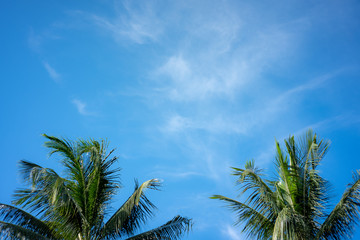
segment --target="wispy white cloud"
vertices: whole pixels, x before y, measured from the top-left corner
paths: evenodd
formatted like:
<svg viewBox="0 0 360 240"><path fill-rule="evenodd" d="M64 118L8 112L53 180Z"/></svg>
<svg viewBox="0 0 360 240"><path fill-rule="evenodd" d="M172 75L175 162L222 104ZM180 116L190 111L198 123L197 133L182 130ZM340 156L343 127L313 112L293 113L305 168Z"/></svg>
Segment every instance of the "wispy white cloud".
<svg viewBox="0 0 360 240"><path fill-rule="evenodd" d="M235 231L237 230L233 227L229 225L226 225L224 230L222 231L224 235L225 235L229 238L227 239L236 240L242 240L245 239L239 236L241 236L239 231Z"/></svg>
<svg viewBox="0 0 360 240"><path fill-rule="evenodd" d="M249 8L245 15L228 7L222 7L218 12L201 15L194 13L197 17L193 19L191 9L179 40L181 44L175 46L152 72L150 86L153 91L150 98L158 101L156 105L162 107L167 112L162 112L163 119L158 129L174 142L185 146L189 149L189 161L194 165L180 172L191 172L198 167L203 175L209 177L220 185L223 176L228 174L228 170L225 166L230 166L234 164L235 160L225 154L216 140L231 141L233 137L249 136L264 131L269 132L270 139L281 125L275 125L276 121L281 122L288 111L300 108L303 100L311 91L315 91L335 77L338 73L330 73L307 81L292 79L278 83L273 82L272 74L282 76L282 71L298 60L304 33L310 25L308 19L303 17L292 19L285 23L272 20L258 24ZM271 161L273 147L259 150L259 161L264 164Z"/></svg>
<svg viewBox="0 0 360 240"><path fill-rule="evenodd" d="M189 157L191 164L191 169L195 169L204 176L218 183L223 184L227 183L228 179L222 176L227 176L228 172L228 167L230 166L229 159L226 154L218 152L218 147L222 144L216 140L202 136L197 137L189 132L183 134L180 139L186 147L186 153Z"/></svg>
<svg viewBox="0 0 360 240"><path fill-rule="evenodd" d="M87 104L84 102L78 99L73 99L72 102L75 106L78 112L82 115L88 116L93 115L91 116L96 115L92 112L89 112L87 109Z"/></svg>
<svg viewBox="0 0 360 240"><path fill-rule="evenodd" d="M188 9L188 14L186 15L186 19L182 19L182 21L187 23L184 27L186 32L193 40L192 44L201 43L197 47L201 48L205 46L208 48L207 52L211 52L214 54L222 54L227 52L232 49L234 43L238 38L244 24L244 22L238 12L235 11L229 4L229 2L222 1L221 3L217 1L213 1L211 5L215 7L210 8L205 3L199 8L194 8ZM206 15L202 13L206 11Z"/></svg>
<svg viewBox="0 0 360 240"><path fill-rule="evenodd" d="M299 136L305 132L309 129L312 129L316 131L325 131L329 129L333 129L350 126L354 124L356 124L357 125L360 121L360 117L358 114L348 113L344 113L342 114L325 118L323 120L312 123L305 126L295 131L292 135ZM288 136L285 136L281 139L283 139Z"/></svg>
<svg viewBox="0 0 360 240"><path fill-rule="evenodd" d="M60 82L61 78L60 74L51 66L50 66L48 62L44 61L43 64L50 77L56 82Z"/></svg>
<svg viewBox="0 0 360 240"><path fill-rule="evenodd" d="M169 179L170 178L181 178L179 179L187 178L195 176L204 176L204 173L194 171L185 169L182 171L178 169L162 168L160 169L155 170L149 175L159 176L163 178Z"/></svg>
<svg viewBox="0 0 360 240"><path fill-rule="evenodd" d="M157 16L157 13L155 12L154 3L150 1L145 2L141 5L135 6L129 1L123 1L121 7L123 11L117 11L115 18L109 18L94 14L87 14L92 20L95 24L105 30L110 32L115 39L119 41L126 40L130 40L135 43L140 44L146 43L148 41L156 41L163 31L162 27L163 25ZM117 9L115 6L115 10Z"/></svg>
<svg viewBox="0 0 360 240"><path fill-rule="evenodd" d="M319 121L303 126L299 129L295 129L294 132L286 132L285 134L281 135L277 137L277 141L281 143L290 136L301 137L307 130L312 129L318 134L329 129L335 129L341 127L360 123L360 116L355 115L351 114L343 114L335 116L326 118L323 120ZM262 165L270 163L274 158L276 152L275 147L274 141L271 141L265 146L261 150L261 154L254 158L258 164Z"/></svg>
<svg viewBox="0 0 360 240"><path fill-rule="evenodd" d="M164 90L166 95L172 100L179 101L190 101L196 99L203 99L208 97L212 94L220 90L221 92L222 85L221 87L220 82L210 76L209 77L197 74L190 66L195 66L187 60L186 60L181 56L171 56L164 65L159 68L155 73L159 76L167 76L170 82L165 79L165 86Z"/></svg>
<svg viewBox="0 0 360 240"><path fill-rule="evenodd" d="M176 115L170 117L168 121L163 129L164 131L172 133L182 131L185 129L190 128L192 128L194 125L191 120L191 119L186 118L176 114Z"/></svg>
<svg viewBox="0 0 360 240"><path fill-rule="evenodd" d="M166 133L180 133L185 131L204 130L209 133L218 134L240 134L245 133L248 127L241 122L240 119L235 118L233 119L227 119L222 116L212 116L208 119L185 117L181 116L178 114L172 114L167 120L164 127L160 129Z"/></svg>
<svg viewBox="0 0 360 240"><path fill-rule="evenodd" d="M174 141L180 141L190 149L195 166L203 166L201 174L219 182L223 181L222 176L227 173L225 166L232 166L233 159L229 159L224 162L224 156L218 153L224 151L210 139L230 135L236 135L241 136L248 135L252 132L258 132L277 121L290 109L297 108L302 102L303 97L318 89L336 76L337 72L330 74L326 74L317 78L311 79L304 83L284 91L275 98L266 99L265 102L255 105L247 111L235 113L226 111L224 114L220 114L215 111L204 115L200 114L195 114L183 116L178 113L172 113L167 119L160 130L168 136L173 136ZM252 156L257 160L257 164L264 166L272 161L274 154L273 141L265 143L265 147L259 150L259 156ZM311 126L317 128L338 120L338 117L321 121ZM276 137L272 131L270 138ZM199 134L204 137L199 140Z"/></svg>
<svg viewBox="0 0 360 240"><path fill-rule="evenodd" d="M342 71L343 73L344 69L338 69L338 70L324 74L320 76L310 80L304 83L293 88L287 90L278 97L277 96L276 100L272 102L272 105L278 105L278 104L287 100L293 96L295 96L303 92L309 91L318 88L322 86L339 75Z"/></svg>
<svg viewBox="0 0 360 240"><path fill-rule="evenodd" d="M50 41L58 40L62 38L61 35L58 34L54 28L48 28L42 31L36 30L35 32L34 28L30 28L27 40L29 48L38 54L42 55L43 51L44 43L46 43Z"/></svg>
<svg viewBox="0 0 360 240"><path fill-rule="evenodd" d="M41 36L37 34L36 35L33 29L30 29L30 32L28 38L28 42L29 46L32 50L37 52L38 51L39 51L41 45L43 40L42 36Z"/></svg>
<svg viewBox="0 0 360 240"><path fill-rule="evenodd" d="M293 47L290 42L296 45L295 36L281 29L271 29L266 32L252 36L244 43L240 45L234 46L231 53L214 51L211 47L211 43L206 43L197 50L197 54L195 56L191 47L187 49L182 49L178 54L170 56L155 72L157 78L163 79L164 94L172 100L179 101L196 101L211 100L215 97L232 97L243 93L244 86L249 85L261 84L260 78L266 69L269 68L269 62L276 62L283 61L285 55L292 52ZM214 33L213 41L217 42L217 37ZM231 45L232 40L227 43Z"/></svg>
<svg viewBox="0 0 360 240"><path fill-rule="evenodd" d="M201 115L193 115L190 117L184 117L177 113L169 116L161 130L167 133L180 133L184 131L203 130L215 134L246 134L254 128L258 128L277 117L281 113L285 112L289 108L301 104L300 100L303 95L322 86L326 81L330 81L336 76L338 71L332 73L326 74L290 89L286 90L274 98L270 98L263 103L256 105L249 110L241 113L226 112L224 116L217 113L211 113L211 115L205 115L205 117Z"/></svg>

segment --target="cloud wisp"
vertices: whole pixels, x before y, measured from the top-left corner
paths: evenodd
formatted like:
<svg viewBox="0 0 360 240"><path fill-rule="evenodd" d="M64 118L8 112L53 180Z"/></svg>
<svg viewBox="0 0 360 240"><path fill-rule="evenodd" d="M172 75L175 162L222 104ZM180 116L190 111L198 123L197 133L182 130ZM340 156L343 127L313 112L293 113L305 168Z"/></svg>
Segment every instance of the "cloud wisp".
<svg viewBox="0 0 360 240"><path fill-rule="evenodd" d="M43 65L48 73L51 79L52 79L57 83L59 83L61 81L61 77L59 73L51 66L50 65L48 62L44 61L43 64Z"/></svg>
<svg viewBox="0 0 360 240"><path fill-rule="evenodd" d="M78 99L73 99L72 102L76 108L79 114L83 115L84 116L95 116L96 114L92 112L89 112L87 109L87 104L84 102Z"/></svg>
<svg viewBox="0 0 360 240"><path fill-rule="evenodd" d="M204 117L200 115L194 115L186 117L176 113L169 116L161 130L166 133L173 134L180 133L186 131L203 130L209 133L216 134L246 134L256 128L261 127L269 121L273 120L277 116L291 107L301 104L300 99L310 91L320 88L323 84L337 76L339 71L336 71L310 80L305 83L284 91L275 98L270 97L264 101L266 103L261 103L254 106L248 111L241 113L234 113L226 112L224 116L214 113L211 115L207 115Z"/></svg>
<svg viewBox="0 0 360 240"><path fill-rule="evenodd" d="M236 47L231 54L218 53L204 49L200 49L199 55L193 55L186 52L191 50L182 50L179 54L170 56L155 72L155 77L162 79L163 83L164 94L171 100L179 102L198 101L211 100L215 98L231 98L242 93L247 88L261 83L261 77L267 67L268 69L268 62L280 60L284 57L282 53L285 47L291 52L288 42L292 41L289 34L278 32L271 32L265 37L258 37L249 43ZM279 42L285 42L280 46Z"/></svg>
<svg viewBox="0 0 360 240"><path fill-rule="evenodd" d="M244 239L239 236L239 232L238 232L234 229L235 228L229 225L226 225L226 228L222 231L224 235L226 235L229 239L234 240L242 240Z"/></svg>
<svg viewBox="0 0 360 240"><path fill-rule="evenodd" d="M182 132L191 131L202 130L209 133L216 134L246 134L247 128L245 124L243 124L239 118L233 117L230 120L230 117L226 118L222 116L212 116L209 118L204 119L202 118L196 118L196 116L189 117L185 117L178 114L172 114L168 119L165 124L165 126L161 127L161 130L166 133L173 134L177 134Z"/></svg>
<svg viewBox="0 0 360 240"><path fill-rule="evenodd" d="M150 41L151 42L156 41L162 32L162 24L158 18L153 4L152 2L145 2L139 6L135 7L130 1L123 1L122 3L121 10L115 6L116 14L115 18L110 18L102 16L95 14L84 14L90 18L92 22L96 25L102 29L110 32L116 41L130 40L132 42L138 44L143 44Z"/></svg>

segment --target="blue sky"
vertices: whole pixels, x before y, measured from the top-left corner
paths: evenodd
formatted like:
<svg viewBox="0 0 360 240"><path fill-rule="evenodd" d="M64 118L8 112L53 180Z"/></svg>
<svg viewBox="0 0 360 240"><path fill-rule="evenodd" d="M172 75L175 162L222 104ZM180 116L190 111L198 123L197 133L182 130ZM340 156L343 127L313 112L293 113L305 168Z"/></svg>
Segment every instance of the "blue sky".
<svg viewBox="0 0 360 240"><path fill-rule="evenodd" d="M159 208L155 217L144 230L161 224L178 214L194 218L194 229L186 239L245 239L239 228L233 226L234 216L217 201L208 199L214 193L236 198L237 192L233 177L229 175L231 166L243 167L246 160L254 158L258 166L273 174L274 139L281 141L291 134L299 135L310 127L321 136L332 141L332 146L321 167L322 173L332 184L334 199L338 200L351 178L352 171L359 169L360 127L360 2L353 0L284 1L149 1L57 1L2 1L0 12L0 46L1 82L0 107L1 159L0 178L1 202L10 204L12 192L22 184L18 175L17 162L22 158L61 171L55 159L48 159L42 133L71 138L107 138L120 159L122 181L124 185L113 205L115 209L132 191L134 178L144 181L151 178L159 178L164 180L162 192L149 192L149 196ZM360 239L358 227L353 239Z"/></svg>

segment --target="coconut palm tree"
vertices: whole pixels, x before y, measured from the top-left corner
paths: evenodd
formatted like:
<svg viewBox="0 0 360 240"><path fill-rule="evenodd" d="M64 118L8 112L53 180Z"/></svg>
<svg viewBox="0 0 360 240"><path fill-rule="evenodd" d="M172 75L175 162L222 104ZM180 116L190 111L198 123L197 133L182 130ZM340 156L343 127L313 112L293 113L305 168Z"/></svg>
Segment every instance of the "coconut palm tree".
<svg viewBox="0 0 360 240"><path fill-rule="evenodd" d="M298 239L315 240L325 239L332 240L347 239L351 237L356 223L359 219L360 195L360 171L353 173L353 182L348 185L340 200L332 210L328 210L329 204L329 183L319 175L318 166L328 150L329 142L324 140L318 140L317 136L310 129L304 137L296 143L293 136L285 141L286 153L281 149L280 145L276 140L276 156L275 163L277 171L277 179L271 181L264 178L263 171L255 166L254 161L248 161L245 165L245 169L233 168L233 175L238 176L237 182L242 188L241 194L246 193L246 201L240 201L219 195L212 196L213 199L218 199L225 202L237 215L237 224L242 224L244 232L252 239L288 239L294 240Z"/></svg>
<svg viewBox="0 0 360 240"><path fill-rule="evenodd" d="M20 167L23 178L31 186L16 191L14 204L28 211L28 212L14 206L0 204L0 237L6 237L12 239L67 239L76 240L117 239L178 239L191 228L191 219L177 216L160 227L142 233L138 233L141 227L153 214L155 207L145 195L145 189L158 189L161 183L156 179L152 179L140 184L136 182L134 192L117 211L111 215L108 210L110 202L120 187L119 176L119 169L112 166L117 162L117 157L112 157L113 150L107 153L105 141L85 140L72 141L44 135L47 139L45 146L51 150L49 155L58 154L61 158L61 162L65 169L64 177L59 174L52 169L43 167L27 161L20 161Z"/></svg>

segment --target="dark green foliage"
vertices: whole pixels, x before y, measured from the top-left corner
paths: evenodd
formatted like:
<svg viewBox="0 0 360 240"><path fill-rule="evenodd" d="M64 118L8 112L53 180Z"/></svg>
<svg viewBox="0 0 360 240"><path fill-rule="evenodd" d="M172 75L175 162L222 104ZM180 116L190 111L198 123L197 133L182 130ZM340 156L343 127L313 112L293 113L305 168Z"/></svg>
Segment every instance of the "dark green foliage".
<svg viewBox="0 0 360 240"><path fill-rule="evenodd" d="M136 182L134 192L128 199L112 216L108 216L107 210L111 200L120 188L119 173L120 169L112 167L117 161L117 157L112 157L113 150L109 152L105 151L107 146L104 141L87 140L71 141L50 136L44 135L47 139L45 146L50 149L50 156L57 153L61 158L61 162L65 169L65 173L63 177L51 169L45 168L27 161L20 161L21 175L30 188L16 190L14 204L19 206L36 215L36 217L18 208L0 203L0 237L5 237L11 239L75 239L79 240L112 239L168 239L177 239L191 228L191 220L178 216L167 223L157 228L141 234L135 235L143 224L153 215L154 206L145 195L145 189L157 189L160 185L157 179L148 180L140 185Z"/></svg>
<svg viewBox="0 0 360 240"><path fill-rule="evenodd" d="M237 182L243 190L241 194L248 193L246 201L242 202L219 195L215 195L211 198L223 201L237 214L237 224L243 224L243 231L252 239L273 239L296 240L300 239L313 240L337 240L350 238L355 225L359 219L360 209L360 171L354 172L354 180L348 187L339 202L331 212L326 209L329 204L329 183L319 175L318 166L328 150L329 141L318 140L316 135L310 129L297 144L293 136L285 141L285 152L281 149L280 144L276 141L276 156L275 163L277 171L277 179L273 181L264 179L261 170L255 167L254 161L247 161L245 169L233 168L233 175L238 176Z"/></svg>

